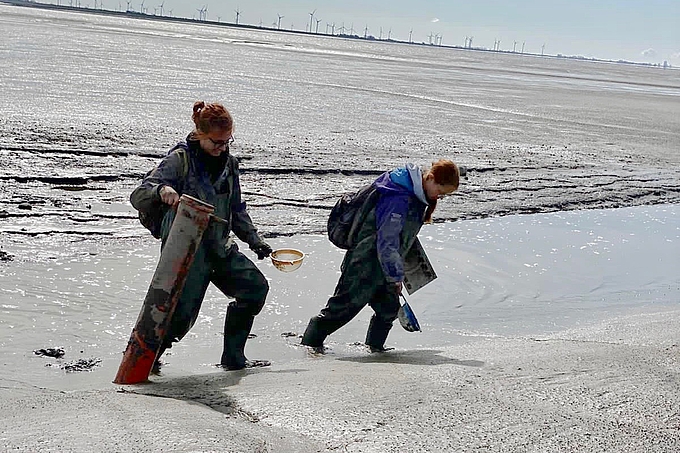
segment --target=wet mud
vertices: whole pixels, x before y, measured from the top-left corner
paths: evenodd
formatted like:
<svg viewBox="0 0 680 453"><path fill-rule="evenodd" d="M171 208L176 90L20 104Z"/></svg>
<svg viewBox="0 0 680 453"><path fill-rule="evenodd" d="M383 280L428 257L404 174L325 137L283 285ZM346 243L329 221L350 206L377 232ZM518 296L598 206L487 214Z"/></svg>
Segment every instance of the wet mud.
<svg viewBox="0 0 680 453"><path fill-rule="evenodd" d="M102 364L102 358L83 358L67 361L61 361L67 355L63 347L48 348L35 349L33 352L37 356L57 359L57 361L48 363L44 366L53 367L57 367L67 372L76 372L91 371Z"/></svg>
<svg viewBox="0 0 680 453"><path fill-rule="evenodd" d="M680 173L677 169L677 155L651 162L642 156L614 152L598 153L564 147L541 146L480 150L459 150L451 157L467 169L459 191L440 202L434 219L438 222L531 213L609 208L680 202ZM50 234L114 236L133 236L149 234L139 223L136 211L129 205L128 196L146 172L158 162L160 157L146 157L134 153L117 154L40 149L9 149L0 146L0 188L3 194L0 204L0 229L2 233L30 236ZM385 156L379 164L363 165L360 159L334 162L330 165L309 167L307 160L288 158L283 166L275 151L250 149L246 146L231 151L241 159L242 187L250 212L261 232L267 237L287 236L304 233L324 233L328 213L340 194L359 188L402 160ZM11 253L3 251L0 255L2 261L11 260ZM430 156L420 155L413 158L424 162Z"/></svg>
<svg viewBox="0 0 680 453"><path fill-rule="evenodd" d="M196 99L224 102L235 116L235 141L231 151L240 161L243 194L256 225L266 237L325 232L327 216L337 197L375 179L381 173L410 161L424 166L444 156L468 168L459 192L441 201L434 216L436 222L536 213L674 203L680 202L679 72L619 65L371 43L364 43L210 27L180 27L187 36L169 38L162 23L95 17L50 16L50 21L39 20L46 13L5 7L2 23L7 29L5 77L7 85L0 107L9 113L0 119L0 235L51 235L111 237L147 237L128 198L132 190L171 146L191 132L191 107ZM204 61L195 51L196 38L203 44L202 51L213 56L214 67L230 69L197 74ZM154 54L144 51L161 43L167 51ZM140 44L131 49L126 38L131 33ZM55 24L67 25L72 32L65 36ZM240 45L245 41L269 44L255 47Z"/></svg>

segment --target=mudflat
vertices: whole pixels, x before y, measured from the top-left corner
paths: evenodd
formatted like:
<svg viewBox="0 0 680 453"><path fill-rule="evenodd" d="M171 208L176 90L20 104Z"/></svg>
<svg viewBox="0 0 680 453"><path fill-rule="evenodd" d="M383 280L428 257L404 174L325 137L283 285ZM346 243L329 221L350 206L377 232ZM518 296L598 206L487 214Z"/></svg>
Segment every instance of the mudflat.
<svg viewBox="0 0 680 453"><path fill-rule="evenodd" d="M100 451L104 452L141 451L319 452L323 451L378 452L568 451L591 452L676 452L680 447L680 350L676 333L680 327L680 311L671 310L627 316L595 326L534 338L486 338L452 347L370 354L364 352L340 357L315 356L266 369L201 375L169 379L155 378L153 384L83 391L63 392L37 388L13 388L12 382L3 382L0 398L2 451Z"/></svg>

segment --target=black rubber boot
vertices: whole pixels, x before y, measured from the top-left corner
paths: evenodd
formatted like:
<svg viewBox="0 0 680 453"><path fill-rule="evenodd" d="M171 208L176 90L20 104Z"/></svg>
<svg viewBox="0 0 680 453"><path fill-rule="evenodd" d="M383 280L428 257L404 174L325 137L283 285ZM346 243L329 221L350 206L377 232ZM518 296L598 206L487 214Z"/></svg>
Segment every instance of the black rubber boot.
<svg viewBox="0 0 680 453"><path fill-rule="evenodd" d="M316 316L311 318L302 338L301 343L303 345L315 348L323 348L323 343L328 334L320 326L321 322L318 316Z"/></svg>
<svg viewBox="0 0 680 453"><path fill-rule="evenodd" d="M383 346L392 327L392 322L387 322L379 318L374 314L371 318L368 329L365 344L370 348L371 352L384 352L388 350Z"/></svg>
<svg viewBox="0 0 680 453"><path fill-rule="evenodd" d="M228 307L225 322L224 332L223 351L221 359L221 366L229 370L233 370L246 368L247 364L247 360L244 354L245 346L255 318L244 310L236 308L232 303Z"/></svg>

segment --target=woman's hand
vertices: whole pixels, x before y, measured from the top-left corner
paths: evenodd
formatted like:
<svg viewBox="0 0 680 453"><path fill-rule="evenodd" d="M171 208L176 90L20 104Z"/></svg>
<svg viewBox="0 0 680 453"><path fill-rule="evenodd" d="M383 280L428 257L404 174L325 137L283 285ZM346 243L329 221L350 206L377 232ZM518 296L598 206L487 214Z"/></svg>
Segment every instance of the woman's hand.
<svg viewBox="0 0 680 453"><path fill-rule="evenodd" d="M255 252L256 253L259 260L261 260L269 256L272 252L272 248L265 242L260 242L252 247L251 250Z"/></svg>
<svg viewBox="0 0 680 453"><path fill-rule="evenodd" d="M167 204L174 207L179 203L179 195L171 186L165 185L159 190L159 194L162 201Z"/></svg>

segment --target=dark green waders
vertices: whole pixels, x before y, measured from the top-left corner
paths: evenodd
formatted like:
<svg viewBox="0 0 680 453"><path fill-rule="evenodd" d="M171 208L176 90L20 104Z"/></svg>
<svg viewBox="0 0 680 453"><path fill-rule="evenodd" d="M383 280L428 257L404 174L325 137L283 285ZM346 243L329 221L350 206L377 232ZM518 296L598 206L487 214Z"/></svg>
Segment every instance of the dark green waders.
<svg viewBox="0 0 680 453"><path fill-rule="evenodd" d="M193 262L187 276L186 282L171 321L160 355L175 342L180 341L189 331L197 319L203 299L210 283L212 283L224 294L235 299L228 305L225 320L223 349L220 364L230 370L246 368L248 362L243 352L255 318L264 305L269 289L268 281L254 263L234 247L225 257L211 251L209 247L203 244L197 251Z"/></svg>
<svg viewBox="0 0 680 453"><path fill-rule="evenodd" d="M325 338L349 322L368 304L375 312L372 317L368 329L365 343L373 350L383 350L386 339L400 308L398 296L393 284L387 284L384 279L382 271L377 260L360 260L359 254L355 254L350 251L346 255L341 267L342 273L333 295L318 315L311 318L301 342L304 345L316 348L322 348Z"/></svg>

